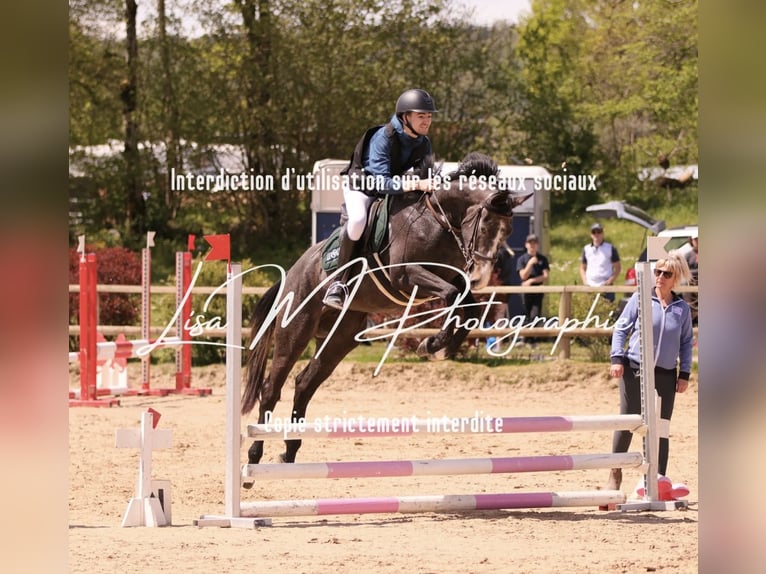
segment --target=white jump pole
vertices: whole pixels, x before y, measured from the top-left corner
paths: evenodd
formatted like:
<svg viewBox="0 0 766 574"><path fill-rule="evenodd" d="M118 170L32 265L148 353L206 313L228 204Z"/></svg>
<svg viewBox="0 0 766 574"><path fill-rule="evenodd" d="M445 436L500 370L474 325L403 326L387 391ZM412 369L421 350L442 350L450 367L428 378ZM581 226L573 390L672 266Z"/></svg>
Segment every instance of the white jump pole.
<svg viewBox="0 0 766 574"><path fill-rule="evenodd" d="M226 445L224 515L205 515L193 522L197 526L210 526L252 528L272 524L270 519L249 518L241 516L241 473L240 450L242 441L241 430L240 397L241 393L242 327L241 305L242 291L241 263L230 263L227 269L226 310L226 424L225 441Z"/></svg>

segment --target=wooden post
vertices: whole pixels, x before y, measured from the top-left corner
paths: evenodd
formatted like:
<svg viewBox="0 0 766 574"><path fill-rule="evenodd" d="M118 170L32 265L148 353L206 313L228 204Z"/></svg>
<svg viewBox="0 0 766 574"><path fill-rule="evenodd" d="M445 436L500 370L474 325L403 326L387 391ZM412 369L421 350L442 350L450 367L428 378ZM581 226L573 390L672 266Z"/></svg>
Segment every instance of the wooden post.
<svg viewBox="0 0 766 574"><path fill-rule="evenodd" d="M559 326L563 326L568 319L570 318L572 305L572 293L565 288L564 288L561 293L559 301L559 312L558 316L559 322ZM570 359L571 338L568 334L564 334L559 341L557 359Z"/></svg>
<svg viewBox="0 0 766 574"><path fill-rule="evenodd" d="M153 449L167 448L171 446L172 434L170 430L155 430L155 414L150 409L142 414L140 430L132 429L118 429L116 433L116 446L123 448L140 448L139 473L136 488L136 496L130 500L121 525L125 527L136 526L164 526L170 524L169 517L171 513L170 504L170 481L152 481L152 453ZM164 494L163 498L164 508L159 498L152 493L155 486L161 486Z"/></svg>

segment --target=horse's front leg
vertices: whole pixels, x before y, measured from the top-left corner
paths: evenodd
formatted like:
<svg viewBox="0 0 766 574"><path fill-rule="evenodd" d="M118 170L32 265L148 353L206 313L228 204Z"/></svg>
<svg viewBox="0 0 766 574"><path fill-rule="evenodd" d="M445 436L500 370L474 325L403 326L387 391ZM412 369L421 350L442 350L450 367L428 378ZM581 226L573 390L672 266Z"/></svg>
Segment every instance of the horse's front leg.
<svg viewBox="0 0 766 574"><path fill-rule="evenodd" d="M398 273L391 272L392 283L395 288L405 291L410 291L417 285L417 296L435 296L444 301L448 308L452 308L462 294L466 292L465 288L460 289L455 285L464 285L464 281L458 276L453 285L419 265L409 265L398 269ZM441 360L453 355L467 335L468 331L461 325L460 329L466 331L460 337L458 343L453 343L455 329L452 321L448 321L436 335L430 336L421 341L416 352L420 356L435 360ZM466 297L474 302L469 290ZM471 312L477 312L471 306Z"/></svg>
<svg viewBox="0 0 766 574"><path fill-rule="evenodd" d="M478 326L481 312L471 292L468 292L461 303L462 321L456 329L452 321L448 322L436 335L428 337L421 342L417 350L418 356L427 357L432 360L441 360L455 355L471 331L472 325Z"/></svg>
<svg viewBox="0 0 766 574"><path fill-rule="evenodd" d="M463 321L457 330L450 334L446 344L446 348L447 356L451 357L454 356L471 331L471 325L480 326L479 319L482 313L481 307L477 305L472 293L469 291L463 300L461 308L463 316Z"/></svg>

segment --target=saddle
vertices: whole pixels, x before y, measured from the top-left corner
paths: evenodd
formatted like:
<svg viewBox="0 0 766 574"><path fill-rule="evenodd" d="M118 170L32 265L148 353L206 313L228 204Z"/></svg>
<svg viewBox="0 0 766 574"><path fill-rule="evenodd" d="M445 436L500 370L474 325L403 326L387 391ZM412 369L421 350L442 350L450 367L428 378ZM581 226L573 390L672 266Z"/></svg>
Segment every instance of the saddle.
<svg viewBox="0 0 766 574"><path fill-rule="evenodd" d="M368 211L367 222L364 233L361 239L362 245L362 256L380 252L386 244L388 237L389 204L391 196L387 195L375 200L371 205ZM326 241L321 253L321 264L324 271L333 272L337 267L339 252L339 239L341 227L337 227L331 234Z"/></svg>

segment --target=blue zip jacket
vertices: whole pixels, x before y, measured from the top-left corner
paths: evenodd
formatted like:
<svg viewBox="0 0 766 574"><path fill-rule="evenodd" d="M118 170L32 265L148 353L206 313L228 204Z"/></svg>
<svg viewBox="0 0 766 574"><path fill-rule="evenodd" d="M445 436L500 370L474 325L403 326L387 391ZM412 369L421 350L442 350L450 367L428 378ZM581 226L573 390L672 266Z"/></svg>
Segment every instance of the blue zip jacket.
<svg viewBox="0 0 766 574"><path fill-rule="evenodd" d="M688 380L691 372L693 337L691 311L687 303L675 292L671 302L664 310L654 290L652 294L652 312L654 355L654 366L664 369L676 370L680 359L680 369L679 378ZM620 364L625 356L631 361L640 363L638 323L638 292L632 295L615 326L612 338L611 364ZM625 342L630 334L627 353L625 349Z"/></svg>
<svg viewBox="0 0 766 574"><path fill-rule="evenodd" d="M391 173L390 149L388 138L385 133L386 129L380 129L375 132L370 140L368 149L363 152L363 163L365 171L369 174L383 177L383 188L378 188L379 192L393 194L401 193L401 180L394 181L393 176L403 175ZM400 146L400 153L399 164L405 171L411 167L410 159L414 150L424 142L427 146L425 155L431 153L430 140L425 136L420 136L413 138L404 133L404 128L395 114L390 121Z"/></svg>

